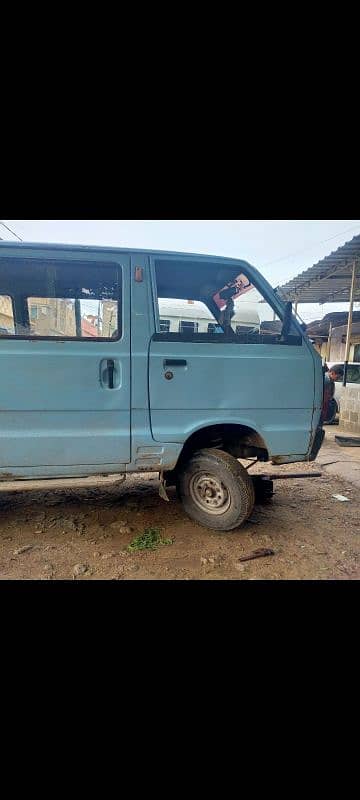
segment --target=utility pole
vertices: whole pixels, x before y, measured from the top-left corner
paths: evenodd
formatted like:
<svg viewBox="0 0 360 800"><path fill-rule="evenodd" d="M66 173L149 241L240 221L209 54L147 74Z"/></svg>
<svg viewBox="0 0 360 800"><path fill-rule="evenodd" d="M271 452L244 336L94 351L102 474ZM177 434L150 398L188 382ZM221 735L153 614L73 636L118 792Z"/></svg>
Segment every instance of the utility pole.
<svg viewBox="0 0 360 800"><path fill-rule="evenodd" d="M328 338L326 354L326 363L330 361L331 351L332 330L333 326L332 321L330 321L329 333Z"/></svg>
<svg viewBox="0 0 360 800"><path fill-rule="evenodd" d="M351 281L350 301L347 334L345 355L344 368L344 374L343 385L345 388L347 384L347 380L348 364L350 351L351 339L352 327L353 311L355 290L356 278L356 274L357 264L355 259L353 264L352 283Z"/></svg>
<svg viewBox="0 0 360 800"><path fill-rule="evenodd" d="M75 311L76 333L76 337L79 339L83 338L82 337L82 327L81 306L81 302L79 299L75 299Z"/></svg>

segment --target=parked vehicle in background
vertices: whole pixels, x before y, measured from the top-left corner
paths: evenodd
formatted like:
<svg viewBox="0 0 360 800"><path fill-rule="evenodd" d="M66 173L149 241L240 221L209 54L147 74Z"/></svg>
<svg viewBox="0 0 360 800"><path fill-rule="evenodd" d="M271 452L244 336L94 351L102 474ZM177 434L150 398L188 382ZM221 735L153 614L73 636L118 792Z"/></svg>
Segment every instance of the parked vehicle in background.
<svg viewBox="0 0 360 800"><path fill-rule="evenodd" d="M253 512L256 480L241 463L240 459L283 464L315 460L324 438L323 424L330 387L324 378L321 361L292 311L291 303L285 303L256 269L244 261L228 258L112 248L0 242L0 323L8 332L0 335L0 480L14 480L80 477L109 474L160 473L160 495L167 500L166 485L175 485L188 516L208 527L225 532L240 527Z"/></svg>
<svg viewBox="0 0 360 800"><path fill-rule="evenodd" d="M340 413L341 407L341 399L344 389L343 385L344 367L344 362L335 362L328 364L329 372L334 371L338 376L335 381L335 390L333 404L333 415L327 424L333 424L336 419L336 415ZM347 386L355 387L360 385L360 362L348 363L347 378Z"/></svg>
<svg viewBox="0 0 360 800"><path fill-rule="evenodd" d="M160 330L164 333L208 333L212 334L217 326L214 316L203 302L190 300L159 299ZM260 333L259 302L241 302L242 298L235 303L232 327L236 333Z"/></svg>

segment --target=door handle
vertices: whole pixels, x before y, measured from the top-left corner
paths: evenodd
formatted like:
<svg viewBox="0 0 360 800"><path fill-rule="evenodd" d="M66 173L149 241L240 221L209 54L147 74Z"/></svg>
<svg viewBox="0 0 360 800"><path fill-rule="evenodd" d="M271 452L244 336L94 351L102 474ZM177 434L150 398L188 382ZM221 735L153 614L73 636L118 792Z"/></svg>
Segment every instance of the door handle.
<svg viewBox="0 0 360 800"><path fill-rule="evenodd" d="M119 363L112 359L103 359L100 364L100 382L103 388L113 390L119 388L121 381L121 374L120 367Z"/></svg>
<svg viewBox="0 0 360 800"><path fill-rule="evenodd" d="M115 365L114 360L108 360L107 363L108 377L108 381L109 389L114 389L114 377Z"/></svg>
<svg viewBox="0 0 360 800"><path fill-rule="evenodd" d="M166 369L169 367L186 367L187 365L187 361L183 359L165 359L164 362L164 369Z"/></svg>

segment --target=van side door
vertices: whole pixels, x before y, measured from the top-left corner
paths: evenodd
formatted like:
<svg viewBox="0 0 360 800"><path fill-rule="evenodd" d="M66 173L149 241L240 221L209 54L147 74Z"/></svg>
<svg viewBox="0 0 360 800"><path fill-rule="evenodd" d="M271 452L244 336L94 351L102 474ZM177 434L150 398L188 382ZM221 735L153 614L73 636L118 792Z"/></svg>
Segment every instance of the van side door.
<svg viewBox="0 0 360 800"><path fill-rule="evenodd" d="M0 247L0 436L0 471L18 476L72 475L103 471L118 472L130 461L130 320L129 255L104 251L19 245L19 249Z"/></svg>
<svg viewBox="0 0 360 800"><path fill-rule="evenodd" d="M219 293L233 279L240 267L218 259L168 257L160 255L152 259L155 302L157 313L156 332L151 341L149 359L149 386L152 430L153 438L159 442L184 442L193 433L208 426L240 423L261 435L272 456L305 456L310 447L314 410L314 364L311 352L300 331L295 327L283 341L281 336L283 323L256 287L251 284L251 267L244 262L244 271L249 267L250 274L242 276L246 291L235 303L229 331L221 320L216 302L223 308Z"/></svg>

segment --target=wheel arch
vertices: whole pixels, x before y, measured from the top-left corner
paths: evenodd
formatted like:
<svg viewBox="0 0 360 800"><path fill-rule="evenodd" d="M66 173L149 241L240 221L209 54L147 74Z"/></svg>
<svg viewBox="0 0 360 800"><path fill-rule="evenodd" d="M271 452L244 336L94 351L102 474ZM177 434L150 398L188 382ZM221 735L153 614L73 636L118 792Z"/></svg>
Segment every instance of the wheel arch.
<svg viewBox="0 0 360 800"><path fill-rule="evenodd" d="M184 443L174 470L164 474L169 486L171 480L196 451L206 449L214 449L221 450L238 459L256 458L260 461L269 462L269 450L263 437L256 429L243 423L219 422L199 427L189 435Z"/></svg>

